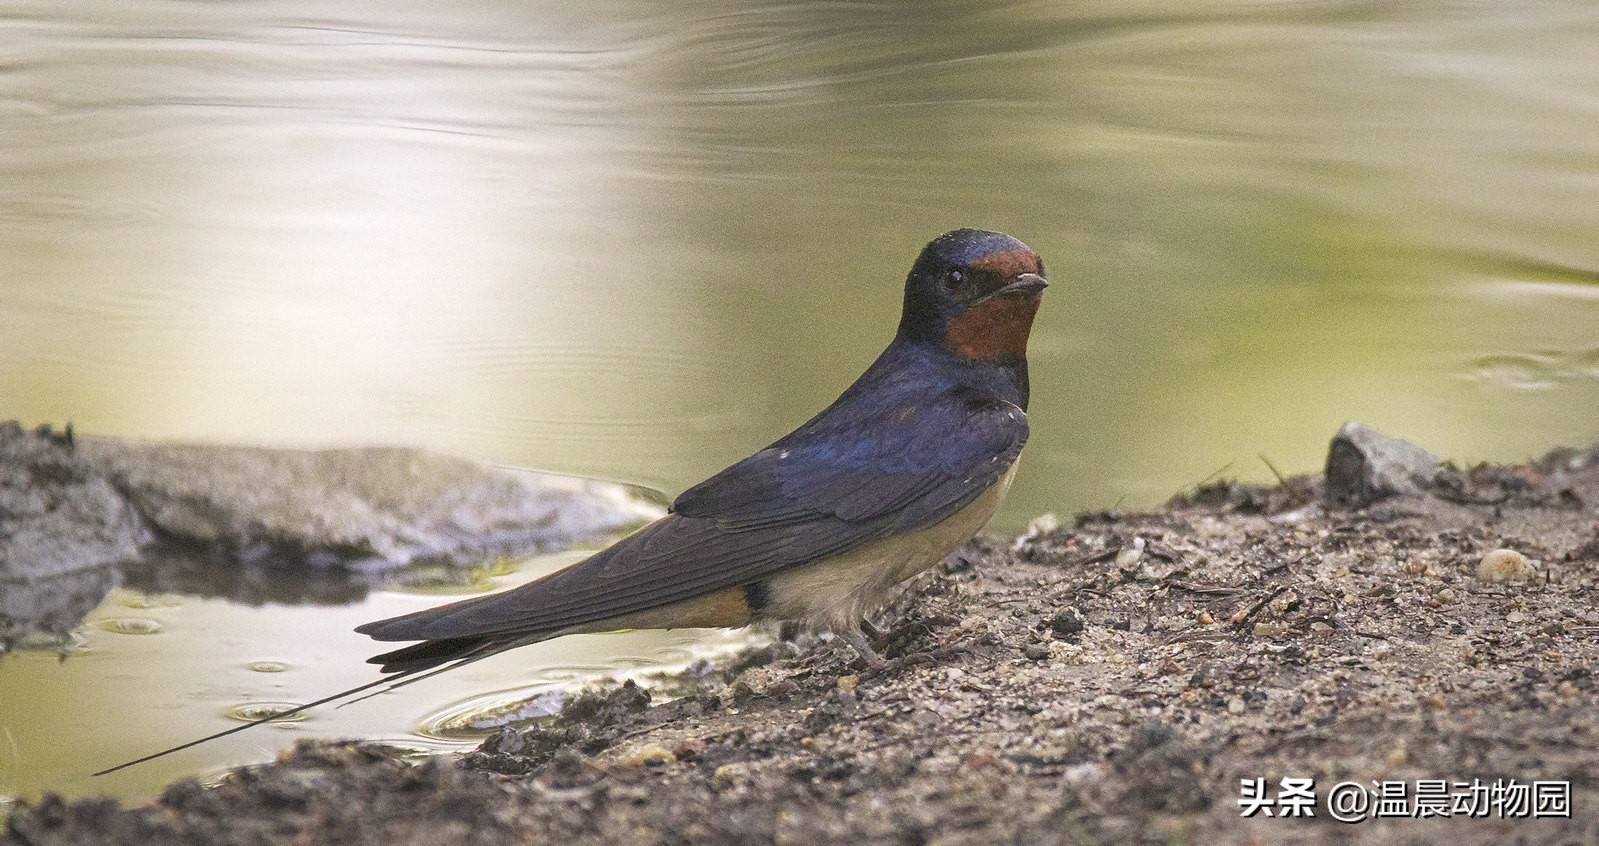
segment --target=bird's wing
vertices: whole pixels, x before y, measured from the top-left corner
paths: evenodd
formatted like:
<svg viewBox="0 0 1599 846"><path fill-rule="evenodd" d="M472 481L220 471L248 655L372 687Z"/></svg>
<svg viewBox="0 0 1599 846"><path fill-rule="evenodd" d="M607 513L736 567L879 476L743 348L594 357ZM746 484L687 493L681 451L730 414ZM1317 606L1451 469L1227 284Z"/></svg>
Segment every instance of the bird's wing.
<svg viewBox="0 0 1599 846"><path fill-rule="evenodd" d="M830 521L859 527L873 526L882 534L914 530L936 524L964 506L1001 477L1023 447L1028 433L1026 415L1017 406L969 389L954 388L920 402L883 403L880 407L822 415L803 428L681 494L671 508L677 515L710 519L728 533L756 532L794 525L813 525L827 532L837 528ZM815 533L802 532L784 562L800 563L840 551L801 540ZM871 538L850 538L847 547Z"/></svg>
<svg viewBox="0 0 1599 846"><path fill-rule="evenodd" d="M508 592L365 625L357 630L381 640L416 640L552 632L749 583L781 570L835 555L875 539L932 526L960 510L999 479L1018 455L1028 435L1026 414L1017 406L966 389L953 389L920 403L868 408L836 406L792 434L683 493L673 504L673 513L571 567Z"/></svg>

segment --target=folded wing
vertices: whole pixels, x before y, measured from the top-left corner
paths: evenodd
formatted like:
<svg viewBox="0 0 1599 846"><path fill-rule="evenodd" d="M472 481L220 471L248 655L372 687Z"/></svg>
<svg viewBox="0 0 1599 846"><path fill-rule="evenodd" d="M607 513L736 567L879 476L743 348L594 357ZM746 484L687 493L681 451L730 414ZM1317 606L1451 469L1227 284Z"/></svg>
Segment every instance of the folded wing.
<svg viewBox="0 0 1599 846"><path fill-rule="evenodd" d="M957 512L999 479L1018 455L1028 435L1025 412L1013 405L961 387L912 403L886 400L867 406L834 407L781 440L683 493L673 504L672 513L576 565L514 590L360 626L357 630L380 640L497 639L553 632L746 584L781 570L825 558L882 537L928 527Z"/></svg>

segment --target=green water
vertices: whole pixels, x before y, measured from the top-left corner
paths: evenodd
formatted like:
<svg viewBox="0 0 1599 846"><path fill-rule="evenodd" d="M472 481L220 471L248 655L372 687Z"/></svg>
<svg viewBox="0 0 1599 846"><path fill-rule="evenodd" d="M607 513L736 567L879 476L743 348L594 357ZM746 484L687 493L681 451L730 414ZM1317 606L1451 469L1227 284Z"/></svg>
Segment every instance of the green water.
<svg viewBox="0 0 1599 846"><path fill-rule="evenodd" d="M1251 480L1316 469L1338 424L1358 418L1459 461L1516 460L1599 433L1599 8L1585 1L1500 3L645 3L176 4L11 2L0 14L0 414L118 435L310 445L396 442L677 491L780 435L830 400L872 359L894 330L903 275L923 242L957 225L1003 229L1043 253L1053 280L1032 339L1033 437L998 530L1014 531L1039 512L1153 504L1219 471ZM93 784L74 775L188 732L226 726L218 714L243 700L303 699L352 679L369 645L346 630L405 597L354 608L240 608L178 596L153 636L89 628L68 661L38 652L0 659L0 793L108 790L135 797L174 775L272 755L273 733L213 758L190 756L141 780ZM559 649L520 670L433 689L435 702L454 701L574 662ZM674 636L580 647L601 668L687 647ZM400 736L431 707L418 704L392 728L347 708L333 732ZM99 755L43 754L63 731L102 733ZM246 665L271 658L291 665L268 684Z"/></svg>

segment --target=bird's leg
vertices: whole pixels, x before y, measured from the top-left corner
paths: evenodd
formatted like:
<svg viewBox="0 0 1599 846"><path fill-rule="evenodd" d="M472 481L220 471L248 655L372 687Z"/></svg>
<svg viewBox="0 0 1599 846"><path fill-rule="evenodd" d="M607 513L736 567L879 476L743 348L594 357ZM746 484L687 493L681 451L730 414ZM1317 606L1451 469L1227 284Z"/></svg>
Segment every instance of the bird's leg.
<svg viewBox="0 0 1599 846"><path fill-rule="evenodd" d="M874 670L880 670L887 666L887 661L876 651L858 626L844 626L834 630L834 634L842 639L855 649L865 661L868 667Z"/></svg>
<svg viewBox="0 0 1599 846"><path fill-rule="evenodd" d="M886 631L881 630L868 618L863 617L859 624L862 631L873 643L879 646L886 646L888 641L888 635Z"/></svg>

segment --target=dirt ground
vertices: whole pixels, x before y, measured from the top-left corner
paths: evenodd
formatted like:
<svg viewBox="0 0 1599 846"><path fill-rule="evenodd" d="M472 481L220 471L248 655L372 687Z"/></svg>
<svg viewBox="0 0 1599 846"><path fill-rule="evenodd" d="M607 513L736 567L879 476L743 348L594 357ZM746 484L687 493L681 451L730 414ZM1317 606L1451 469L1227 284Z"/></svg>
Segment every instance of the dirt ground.
<svg viewBox="0 0 1599 846"><path fill-rule="evenodd" d="M47 798L12 815L3 844L300 844L1163 843L1599 843L1599 448L1558 451L1531 465L1447 473L1432 490L1347 511L1322 506L1319 479L1296 479L1273 489L1214 484L1150 513L1098 513L1012 542L979 538L888 610L890 667L866 672L846 646L814 637L749 651L724 668L696 667L681 680L682 697L657 705L632 685L576 699L559 718L522 733L504 731L471 755L406 762L368 744L309 745L209 790L185 780L145 807ZM1569 784L1569 816L1531 816L1517 804L1536 783L1544 814L1559 812L1563 784ZM1310 817L1280 815L1303 809L1282 779L1314 779ZM1333 820L1328 798L1369 802L1360 823ZM1257 813L1242 815L1255 779L1262 779ZM1415 817L1442 802L1450 816Z"/></svg>

